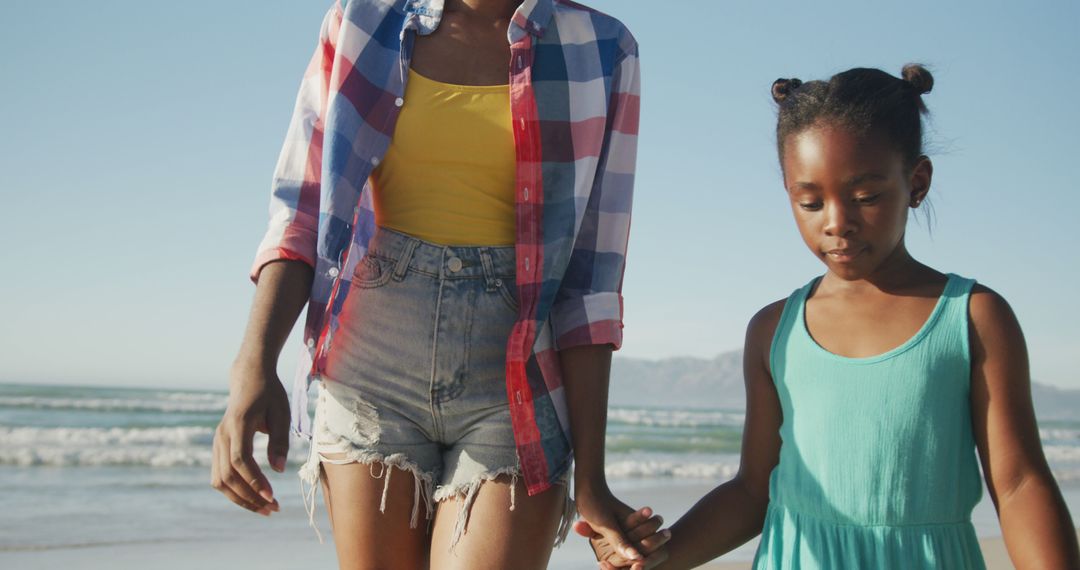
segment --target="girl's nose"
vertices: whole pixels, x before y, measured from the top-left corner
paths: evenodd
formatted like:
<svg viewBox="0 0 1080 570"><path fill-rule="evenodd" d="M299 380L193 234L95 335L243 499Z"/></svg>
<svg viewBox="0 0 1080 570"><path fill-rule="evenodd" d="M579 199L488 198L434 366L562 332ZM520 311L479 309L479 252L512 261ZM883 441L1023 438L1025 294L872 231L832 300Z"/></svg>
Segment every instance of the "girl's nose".
<svg viewBox="0 0 1080 570"><path fill-rule="evenodd" d="M825 222L824 231L827 236L834 237L841 237L853 234L857 227L854 219L852 209L842 203L834 202L827 202L824 207Z"/></svg>

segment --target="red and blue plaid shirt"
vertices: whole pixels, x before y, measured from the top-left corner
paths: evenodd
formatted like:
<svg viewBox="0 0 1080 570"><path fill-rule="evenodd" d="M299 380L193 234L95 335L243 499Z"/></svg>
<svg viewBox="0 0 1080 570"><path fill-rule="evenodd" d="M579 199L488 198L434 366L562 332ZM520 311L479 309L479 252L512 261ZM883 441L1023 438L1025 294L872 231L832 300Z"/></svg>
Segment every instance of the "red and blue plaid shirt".
<svg viewBox="0 0 1080 570"><path fill-rule="evenodd" d="M516 155L516 277L521 310L507 343L506 381L516 443L526 485L531 495L545 490L568 469L572 458L568 415L557 350L587 344L621 345L623 303L621 292L630 219L639 116L639 67L636 40L616 19L566 0L523 0L507 31L511 52L509 82ZM263 265L277 259L301 260L314 268L301 357L292 396L293 432L311 438L307 401L309 385L321 375L355 266L376 230L368 176L388 148L403 101L415 36L433 33L441 20L443 0L336 0L323 21L319 44L301 83L295 109L273 178L269 226L250 272L255 282Z"/></svg>

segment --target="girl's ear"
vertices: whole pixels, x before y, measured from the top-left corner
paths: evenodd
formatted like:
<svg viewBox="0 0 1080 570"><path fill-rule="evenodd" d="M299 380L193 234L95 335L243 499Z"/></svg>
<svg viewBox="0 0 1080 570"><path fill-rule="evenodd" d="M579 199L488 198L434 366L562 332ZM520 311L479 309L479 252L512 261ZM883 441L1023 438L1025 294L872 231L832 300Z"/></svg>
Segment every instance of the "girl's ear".
<svg viewBox="0 0 1080 570"><path fill-rule="evenodd" d="M911 174L910 181L911 194L910 199L910 206L914 208L919 206L925 199L930 189L933 171L933 165L929 158L924 155L918 158Z"/></svg>

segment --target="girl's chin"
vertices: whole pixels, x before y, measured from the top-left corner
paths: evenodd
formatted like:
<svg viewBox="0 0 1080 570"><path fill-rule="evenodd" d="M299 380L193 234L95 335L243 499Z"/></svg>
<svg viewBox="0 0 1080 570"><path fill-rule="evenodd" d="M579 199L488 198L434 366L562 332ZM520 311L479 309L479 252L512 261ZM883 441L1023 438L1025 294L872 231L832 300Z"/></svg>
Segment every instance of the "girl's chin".
<svg viewBox="0 0 1080 570"><path fill-rule="evenodd" d="M846 281L853 281L865 279L872 273L871 267L864 263L837 263L826 259L826 265L830 273Z"/></svg>

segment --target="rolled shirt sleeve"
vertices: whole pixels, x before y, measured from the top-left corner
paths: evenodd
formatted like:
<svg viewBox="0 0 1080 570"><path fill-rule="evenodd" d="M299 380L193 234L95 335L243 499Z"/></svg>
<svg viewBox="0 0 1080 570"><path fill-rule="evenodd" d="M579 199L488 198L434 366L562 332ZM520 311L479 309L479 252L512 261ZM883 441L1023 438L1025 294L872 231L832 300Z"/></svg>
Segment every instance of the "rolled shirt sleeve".
<svg viewBox="0 0 1080 570"><path fill-rule="evenodd" d="M324 124L337 38L343 14L338 0L334 0L322 23L318 45L302 79L284 144L281 150L272 180L268 228L259 245L250 272L250 280L257 283L260 271L265 264L278 259L299 260L315 267L321 187Z"/></svg>
<svg viewBox="0 0 1080 570"><path fill-rule="evenodd" d="M608 113L607 139L601 152L595 179L569 263L550 313L558 350L584 345L609 344L616 350L622 346L623 298L621 292L631 218L631 210L637 148L640 102L639 60L636 43L632 43L618 62L613 73L611 101Z"/></svg>

